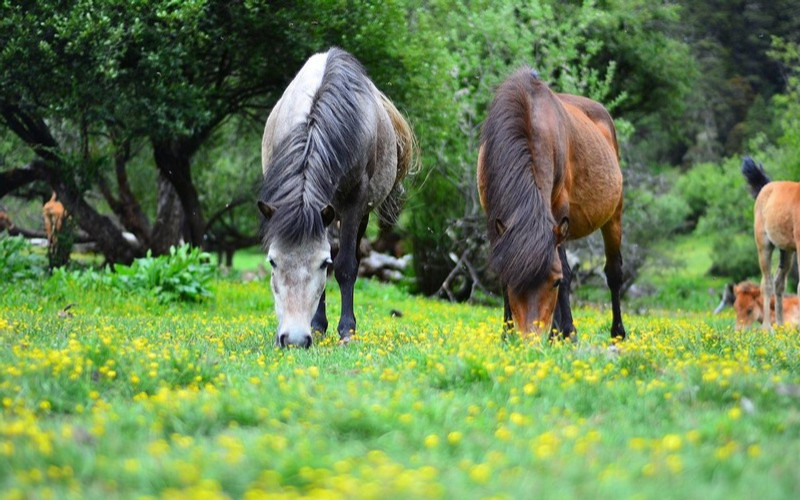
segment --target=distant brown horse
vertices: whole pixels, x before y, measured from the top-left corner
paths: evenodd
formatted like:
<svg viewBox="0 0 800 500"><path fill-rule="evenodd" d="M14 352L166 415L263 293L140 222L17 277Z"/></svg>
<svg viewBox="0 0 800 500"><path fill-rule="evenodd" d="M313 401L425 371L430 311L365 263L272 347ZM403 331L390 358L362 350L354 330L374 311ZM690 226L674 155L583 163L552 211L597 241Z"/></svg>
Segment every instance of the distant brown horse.
<svg viewBox="0 0 800 500"><path fill-rule="evenodd" d="M0 210L0 232L6 230L10 230L14 228L14 224L7 212Z"/></svg>
<svg viewBox="0 0 800 500"><path fill-rule="evenodd" d="M733 292L735 296L735 300L733 306L736 312L736 329L740 330L748 328L756 322L763 322L764 318L764 309L761 290L760 286L750 281L743 281L733 287ZM784 295L782 301L785 324L795 325L796 326L800 324L800 298L796 295ZM775 296L770 302L770 306L771 311L775 311Z"/></svg>
<svg viewBox="0 0 800 500"><path fill-rule="evenodd" d="M620 288L622 283L621 224L623 205L623 180L618 161L618 149L614 124L607 110L600 103L578 96L553 93L534 71L524 68L511 75L497 90L484 125L478 163L478 184L482 206L486 212L492 265L499 275L504 294L504 319L507 325L512 320L525 337L531 333L552 333L551 324L566 337L572 337L575 331L569 304L570 272L563 243L567 240L583 238L600 228L603 236L606 256L605 271L612 298L612 337L623 339L625 334L620 308Z"/></svg>
<svg viewBox="0 0 800 500"><path fill-rule="evenodd" d="M45 231L49 247L57 243L57 236L61 229L66 213L63 204L56 199L57 195L54 190L49 200L43 205L42 210Z"/></svg>
<svg viewBox="0 0 800 500"><path fill-rule="evenodd" d="M756 198L754 210L754 235L762 277L761 286L763 300L770 303L773 299L773 291L776 297L775 302L776 324L783 325L783 297L786 276L790 270L793 254L797 252L800 236L800 183L788 181L771 181L764 171L762 165L757 165L751 157L744 157L741 171L750 185L752 195ZM779 266L773 283L771 266L772 254L776 247L779 251ZM762 323L765 329L772 330L771 311L766 311Z"/></svg>

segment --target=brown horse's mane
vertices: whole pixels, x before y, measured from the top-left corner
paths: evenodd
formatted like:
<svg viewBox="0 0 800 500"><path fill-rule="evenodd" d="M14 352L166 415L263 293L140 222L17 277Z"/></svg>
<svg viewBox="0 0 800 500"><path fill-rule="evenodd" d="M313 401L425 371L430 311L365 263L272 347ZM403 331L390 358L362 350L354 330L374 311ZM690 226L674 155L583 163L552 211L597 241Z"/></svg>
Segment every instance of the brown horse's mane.
<svg viewBox="0 0 800 500"><path fill-rule="evenodd" d="M532 114L534 104L541 92L551 92L531 69L523 68L514 73L498 87L482 130L483 159L488 233L491 244L491 262L502 283L520 293L544 280L552 264L556 239L554 228L555 222L548 201L542 196L541 186L551 186L561 178L559 172L550 171L551 179L536 179L545 172L534 172L537 155L535 148L536 140ZM498 220L505 231L498 233Z"/></svg>

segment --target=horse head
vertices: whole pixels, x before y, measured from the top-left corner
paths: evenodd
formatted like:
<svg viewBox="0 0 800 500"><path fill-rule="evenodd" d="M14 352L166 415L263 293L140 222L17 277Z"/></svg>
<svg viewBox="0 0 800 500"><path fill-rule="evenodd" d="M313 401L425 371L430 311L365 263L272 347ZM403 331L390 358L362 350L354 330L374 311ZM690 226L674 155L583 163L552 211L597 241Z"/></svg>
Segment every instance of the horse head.
<svg viewBox="0 0 800 500"><path fill-rule="evenodd" d="M761 292L759 286L750 282L743 282L734 286L735 301L733 306L736 312L736 330L739 331L748 328L754 323L763 321L763 306L761 298Z"/></svg>
<svg viewBox="0 0 800 500"><path fill-rule="evenodd" d="M506 286L508 303L512 318L517 329L524 335L531 334L542 334L551 332L559 291L563 277L562 264L558 252L559 247L567 237L569 220L564 216L559 224L554 225L553 230L555 238L555 244L552 249L552 257L550 266L545 272L537 275L535 279L524 280L525 286ZM497 222L501 227L496 228L501 236L505 229L498 220Z"/></svg>
<svg viewBox="0 0 800 500"><path fill-rule="evenodd" d="M275 340L275 344L280 347L287 347L293 345L308 348L312 343L311 322L324 291L328 272L332 265L331 248L326 232L322 231L302 239L279 237L268 238L267 259L272 269L270 281L278 324ZM257 205L268 223L282 224L280 210L260 200ZM327 206L318 213L322 226L326 227L334 220L334 212L332 206Z"/></svg>

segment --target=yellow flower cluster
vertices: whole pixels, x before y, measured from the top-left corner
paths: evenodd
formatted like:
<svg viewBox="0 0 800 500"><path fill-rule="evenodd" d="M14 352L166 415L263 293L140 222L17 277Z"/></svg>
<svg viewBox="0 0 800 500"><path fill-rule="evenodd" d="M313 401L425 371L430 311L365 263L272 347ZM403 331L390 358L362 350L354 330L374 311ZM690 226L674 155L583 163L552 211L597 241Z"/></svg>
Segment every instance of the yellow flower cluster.
<svg viewBox="0 0 800 500"><path fill-rule="evenodd" d="M499 309L446 303L404 296L392 289L371 285L357 301L358 335L348 346L339 346L335 333L316 338L311 350L273 348L274 323L265 285L218 283L212 305L162 306L155 313L125 302L63 319L36 308L0 312L0 403L0 482L9 497L78 497L99 492L154 498L516 498L565 491L564 496L610 496L619 491L632 495L670 485L678 475L689 485L711 481L719 469L731 477L744 478L744 470L769 470L772 453L798 453L798 443L785 439L792 406L777 388L799 384L800 336L791 330L734 332L731 326L719 327L710 317L688 313L626 318L630 338L613 348L608 338L608 314L590 308L575 311L581 342L576 344L516 338L501 341ZM329 297L329 317L338 317L336 293ZM403 317L389 315L391 309L403 310Z"/></svg>

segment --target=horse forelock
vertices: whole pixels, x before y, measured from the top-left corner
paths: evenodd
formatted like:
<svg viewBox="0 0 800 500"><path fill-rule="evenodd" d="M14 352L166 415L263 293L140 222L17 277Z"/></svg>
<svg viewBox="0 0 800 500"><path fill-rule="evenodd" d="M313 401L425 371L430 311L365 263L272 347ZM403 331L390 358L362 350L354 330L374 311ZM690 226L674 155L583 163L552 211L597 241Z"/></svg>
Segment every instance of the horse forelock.
<svg viewBox="0 0 800 500"><path fill-rule="evenodd" d="M538 78L528 69L522 69L515 73L499 86L483 127L482 136L486 207L488 232L491 245L491 263L503 283L519 293L534 287L544 280L551 266L555 253L554 219L550 209L541 193L534 174L533 127L532 121L530 93ZM503 234L498 234L496 220L507 228Z"/></svg>
<svg viewBox="0 0 800 500"><path fill-rule="evenodd" d="M374 112L363 108L375 104L365 70L353 56L334 47L329 51L323 76L312 101L306 120L293 128L284 139L275 144L261 187L260 199L276 208L274 216L262 225L262 234L265 244L274 237L293 244L319 237L325 230L319 211L331 202L342 180L351 178L354 170L364 166L363 157L370 153L368 113Z"/></svg>

